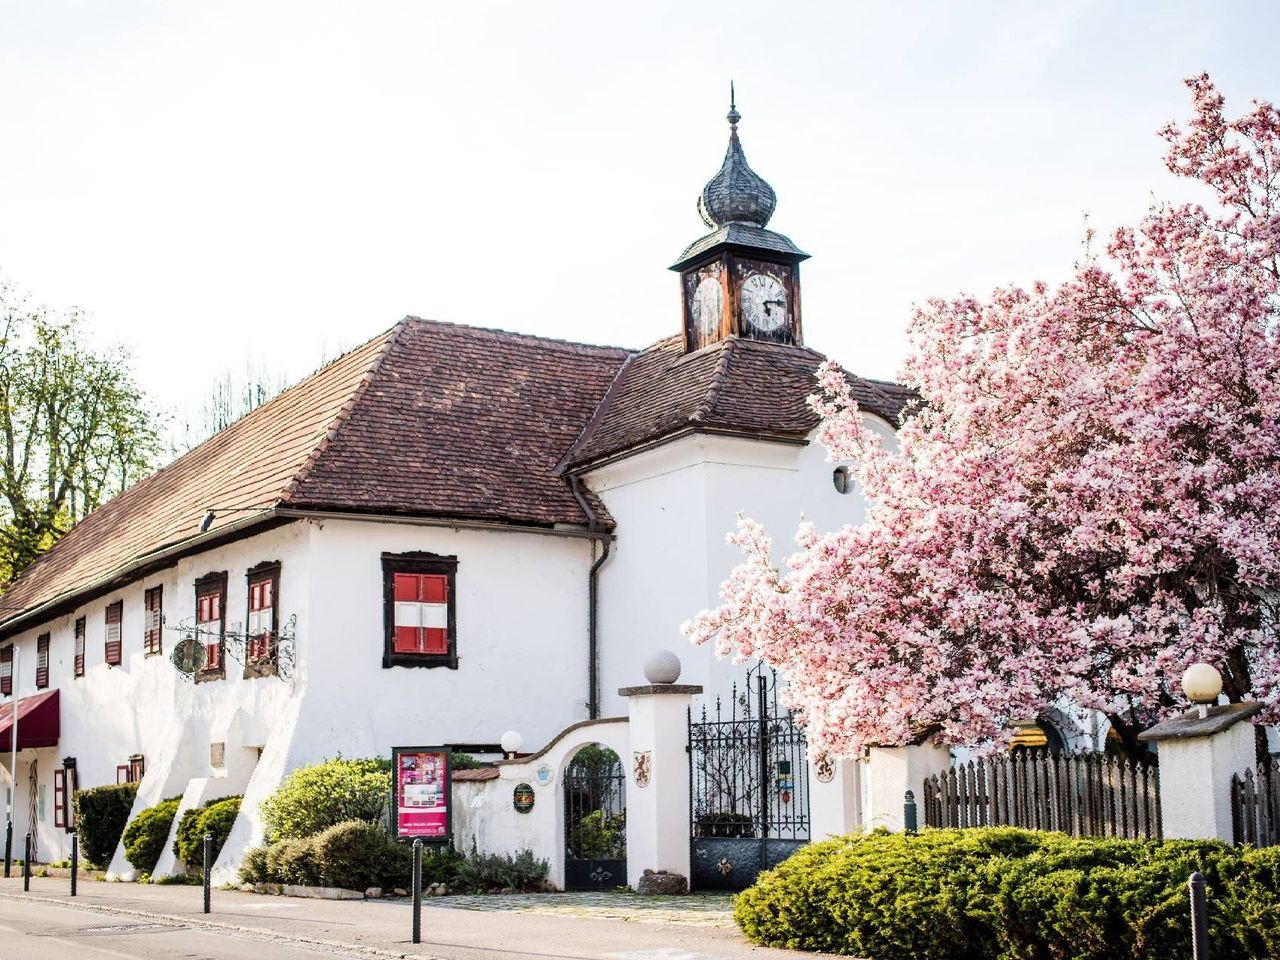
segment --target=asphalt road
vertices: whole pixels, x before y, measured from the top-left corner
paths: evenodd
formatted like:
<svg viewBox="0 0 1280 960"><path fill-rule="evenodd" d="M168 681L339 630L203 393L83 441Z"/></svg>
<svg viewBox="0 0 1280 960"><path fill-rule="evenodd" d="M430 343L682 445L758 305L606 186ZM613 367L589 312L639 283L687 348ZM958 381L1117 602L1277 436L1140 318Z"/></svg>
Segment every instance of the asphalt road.
<svg viewBox="0 0 1280 960"><path fill-rule="evenodd" d="M365 951L291 945L279 939L252 936L243 932L195 927L173 922L156 922L138 918L116 917L65 906L0 900L0 954L7 960L99 960L104 957L119 960L299 960L318 960L322 958L369 958Z"/></svg>

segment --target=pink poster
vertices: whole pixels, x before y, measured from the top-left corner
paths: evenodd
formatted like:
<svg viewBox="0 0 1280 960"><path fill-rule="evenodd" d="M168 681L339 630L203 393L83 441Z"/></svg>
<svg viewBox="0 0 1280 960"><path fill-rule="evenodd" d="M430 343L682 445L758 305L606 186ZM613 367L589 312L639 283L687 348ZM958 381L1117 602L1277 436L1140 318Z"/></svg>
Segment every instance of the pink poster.
<svg viewBox="0 0 1280 960"><path fill-rule="evenodd" d="M442 838L448 836L449 830L447 778L447 755L442 752L415 752L397 751L397 779L396 792L397 814L397 836L404 837Z"/></svg>

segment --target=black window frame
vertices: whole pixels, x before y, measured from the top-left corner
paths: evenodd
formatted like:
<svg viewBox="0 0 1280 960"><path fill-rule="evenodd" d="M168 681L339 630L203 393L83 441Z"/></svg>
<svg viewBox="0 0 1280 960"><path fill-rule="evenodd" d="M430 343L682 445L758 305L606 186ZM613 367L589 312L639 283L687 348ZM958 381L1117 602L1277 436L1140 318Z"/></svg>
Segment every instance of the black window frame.
<svg viewBox="0 0 1280 960"><path fill-rule="evenodd" d="M403 553L383 553L381 557L384 601L384 648L382 665L384 669L395 667L427 668L444 667L450 669L458 669L456 614L456 581L458 557L415 551ZM435 575L447 577L447 652L443 654L395 652L395 617L394 576L398 573Z"/></svg>
<svg viewBox="0 0 1280 960"><path fill-rule="evenodd" d="M243 675L245 679L276 675L278 671L277 645L279 630L279 602L281 561L267 561L255 565L246 571L246 617L244 623L245 650L244 655L245 662ZM270 580L272 584L272 622L271 629L272 637L269 656L264 660L251 661L249 654L249 620L252 585L261 580Z"/></svg>
<svg viewBox="0 0 1280 960"><path fill-rule="evenodd" d="M213 593L221 593L218 644L219 650L219 666L214 669L203 667L195 673L194 680L198 683L224 679L226 675L226 647L227 595L228 575L226 571L219 571L205 574L194 581L195 614L192 619L199 631L198 615L200 598ZM197 632L195 640L203 646L209 646L207 639Z"/></svg>

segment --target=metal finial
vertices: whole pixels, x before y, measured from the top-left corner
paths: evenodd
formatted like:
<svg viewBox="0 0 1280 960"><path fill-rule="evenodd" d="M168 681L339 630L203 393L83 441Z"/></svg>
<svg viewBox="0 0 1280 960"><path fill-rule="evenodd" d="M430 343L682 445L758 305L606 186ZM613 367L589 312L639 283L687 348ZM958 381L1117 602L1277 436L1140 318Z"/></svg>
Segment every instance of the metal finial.
<svg viewBox="0 0 1280 960"><path fill-rule="evenodd" d="M736 98L733 81L731 79L731 100L730 109L727 118L731 126L731 132L736 134L736 127L741 116L736 107Z"/></svg>

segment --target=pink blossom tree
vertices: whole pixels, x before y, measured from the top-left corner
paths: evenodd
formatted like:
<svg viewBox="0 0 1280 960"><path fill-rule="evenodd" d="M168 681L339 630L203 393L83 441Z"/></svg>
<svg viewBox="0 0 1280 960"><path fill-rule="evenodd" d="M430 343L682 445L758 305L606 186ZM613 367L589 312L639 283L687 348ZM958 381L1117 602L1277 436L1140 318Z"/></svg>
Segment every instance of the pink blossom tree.
<svg viewBox="0 0 1280 960"><path fill-rule="evenodd" d="M999 744L1014 721L1034 717L1063 699L1107 713L1127 749L1137 752L1139 731L1185 705L1178 682L1187 664L1203 659L1221 668L1228 698L1262 700L1265 722L1280 722L1280 329L1280 112L1268 102L1231 121L1208 75L1187 80L1195 105L1190 124L1163 129L1169 170L1208 188L1207 203L1161 204L1134 227L1116 230L1102 257L1089 257L1061 287L1001 288L986 299L931 300L913 315L905 377L921 401L900 427L898 451L888 450L866 426L840 368L829 362L820 369L819 438L833 460L847 461L869 502L865 523L824 534L804 525L797 535L798 551L779 568L764 530L744 518L733 538L745 555L722 589L722 603L684 626L694 642L714 642L719 653L761 658L784 673L814 749L842 755L934 736L948 743Z"/></svg>

